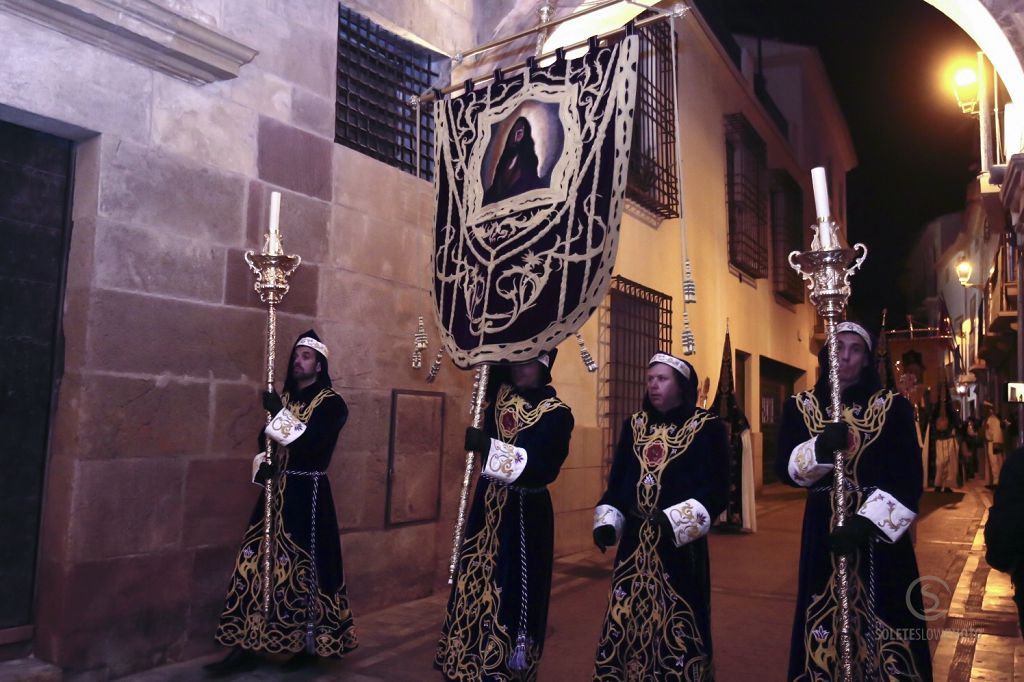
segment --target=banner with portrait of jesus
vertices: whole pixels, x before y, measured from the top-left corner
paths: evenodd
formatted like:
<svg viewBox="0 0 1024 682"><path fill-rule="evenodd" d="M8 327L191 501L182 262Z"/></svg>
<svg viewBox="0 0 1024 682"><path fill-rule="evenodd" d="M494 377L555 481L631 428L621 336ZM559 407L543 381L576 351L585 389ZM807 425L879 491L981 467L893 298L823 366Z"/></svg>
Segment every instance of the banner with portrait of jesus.
<svg viewBox="0 0 1024 682"><path fill-rule="evenodd" d="M611 47L593 49L578 59L554 61L549 67L531 69L436 104L435 172L436 209L433 259L433 299L446 350L457 366L465 368L484 362L519 361L534 357L576 332L596 309L609 284L617 246L626 183L636 87L637 37L631 35Z"/></svg>

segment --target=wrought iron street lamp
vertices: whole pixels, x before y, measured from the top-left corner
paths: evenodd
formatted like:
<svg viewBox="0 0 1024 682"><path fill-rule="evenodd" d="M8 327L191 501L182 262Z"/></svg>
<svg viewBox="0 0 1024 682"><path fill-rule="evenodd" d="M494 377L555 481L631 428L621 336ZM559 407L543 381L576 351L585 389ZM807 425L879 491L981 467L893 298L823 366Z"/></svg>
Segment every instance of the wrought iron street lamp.
<svg viewBox="0 0 1024 682"><path fill-rule="evenodd" d="M966 114L975 114L978 110L978 95L979 91L978 74L973 68L965 67L956 71L953 77L953 91L962 112Z"/></svg>
<svg viewBox="0 0 1024 682"><path fill-rule="evenodd" d="M967 416L967 386L969 382L968 351L969 342L968 335L974 328L973 322L968 322L968 289L975 286L969 281L973 272L973 266L965 254L961 254L953 269L963 289L963 314L960 326L960 333L962 337L961 352L961 370L957 382L957 393L963 399L962 414Z"/></svg>
<svg viewBox="0 0 1024 682"><path fill-rule="evenodd" d="M955 271L961 285L965 287L973 286L970 283L970 278L973 271L973 267L969 260L967 259L966 254L962 254L959 260L955 266Z"/></svg>

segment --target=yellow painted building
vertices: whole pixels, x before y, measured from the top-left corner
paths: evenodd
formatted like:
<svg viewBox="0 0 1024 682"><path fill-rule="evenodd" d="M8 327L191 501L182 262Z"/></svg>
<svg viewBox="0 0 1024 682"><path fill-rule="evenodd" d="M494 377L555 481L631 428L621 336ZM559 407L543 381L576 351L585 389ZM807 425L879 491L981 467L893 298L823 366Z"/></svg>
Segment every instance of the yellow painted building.
<svg viewBox="0 0 1024 682"><path fill-rule="evenodd" d="M845 229L845 174L857 163L852 142L819 56L814 49L765 41L760 45L761 67L768 98L759 98L754 85L758 73L756 40L733 36L734 61L723 41L695 10L677 21L678 125L682 151L683 221L697 289L697 303L687 308L698 352L689 358L701 378L711 378L709 399L713 399L719 376L727 320L734 351L740 403L752 425L756 487L775 479L771 469L774 431L785 395L812 385L816 377L818 344L813 341L816 314L810 303L795 304L779 295L774 279L789 249L808 248L814 211L809 169L820 165L829 169L831 208ZM576 357L575 343L565 342L554 375L560 394L573 408L577 424L571 456L553 488L558 519L558 550L564 552L587 546L590 508L603 489L601 461L592 450L599 441L607 454L621 424L608 424L606 373L588 374ZM767 175L782 171L798 184L800 195L799 219L801 246L776 238L773 183L767 176L764 181L766 277L755 279L741 272L730 260L730 208L726 118L740 113L765 144ZM655 222L642 212L628 207L623 219L615 274L671 297L672 353L683 355L683 260L679 218ZM583 338L600 363L611 362L600 315L595 315L583 329ZM635 395L636 410L642 396Z"/></svg>

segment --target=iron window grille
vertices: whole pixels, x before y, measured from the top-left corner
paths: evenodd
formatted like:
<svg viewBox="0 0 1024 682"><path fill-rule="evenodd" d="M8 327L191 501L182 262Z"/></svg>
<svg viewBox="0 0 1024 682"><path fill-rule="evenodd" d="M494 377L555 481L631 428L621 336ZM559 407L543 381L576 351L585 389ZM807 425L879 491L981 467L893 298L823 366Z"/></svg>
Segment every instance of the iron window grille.
<svg viewBox="0 0 1024 682"><path fill-rule="evenodd" d="M447 62L443 56L403 39L344 6L339 6L335 142L428 180L433 178L434 119L432 106L420 108L417 122L417 108L408 104L409 96L420 94L434 85ZM419 124L419 168L417 168L417 124Z"/></svg>
<svg viewBox="0 0 1024 682"><path fill-rule="evenodd" d="M795 304L804 303L804 286L801 278L789 264L788 259L789 252L803 249L803 192L794 179L784 170L776 169L771 172L771 221L773 256L773 290L782 298Z"/></svg>
<svg viewBox="0 0 1024 682"><path fill-rule="evenodd" d="M729 262L741 272L754 279L766 278L768 274L767 229L766 145L742 113L725 116L726 176L729 228Z"/></svg>
<svg viewBox="0 0 1024 682"><path fill-rule="evenodd" d="M637 71L637 92L627 184L627 197L649 211L664 219L674 218L679 216L678 199L677 171L675 159L676 129L674 106L673 61L675 54L669 22L655 22L636 29L639 40L639 55Z"/></svg>
<svg viewBox="0 0 1024 682"><path fill-rule="evenodd" d="M603 469L605 474L609 472L622 423L632 414L640 409L646 386L646 372L649 359L656 352L671 352L672 340L672 297L619 276L614 276L599 312L599 345L606 362L602 363L599 378L599 410L604 439Z"/></svg>

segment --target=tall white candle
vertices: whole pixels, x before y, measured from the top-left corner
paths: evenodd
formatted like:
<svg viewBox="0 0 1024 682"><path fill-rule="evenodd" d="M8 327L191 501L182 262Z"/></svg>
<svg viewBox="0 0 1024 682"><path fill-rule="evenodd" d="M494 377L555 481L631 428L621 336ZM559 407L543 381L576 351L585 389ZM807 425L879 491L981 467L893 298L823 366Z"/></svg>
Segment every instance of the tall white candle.
<svg viewBox="0 0 1024 682"><path fill-rule="evenodd" d="M821 167L816 167L811 170L812 182L817 218L829 218L831 214L829 203L828 191L825 168Z"/></svg>
<svg viewBox="0 0 1024 682"><path fill-rule="evenodd" d="M280 254L282 250L281 246L279 225L281 196L280 192L274 191L271 195L269 225L269 250L271 254Z"/></svg>

